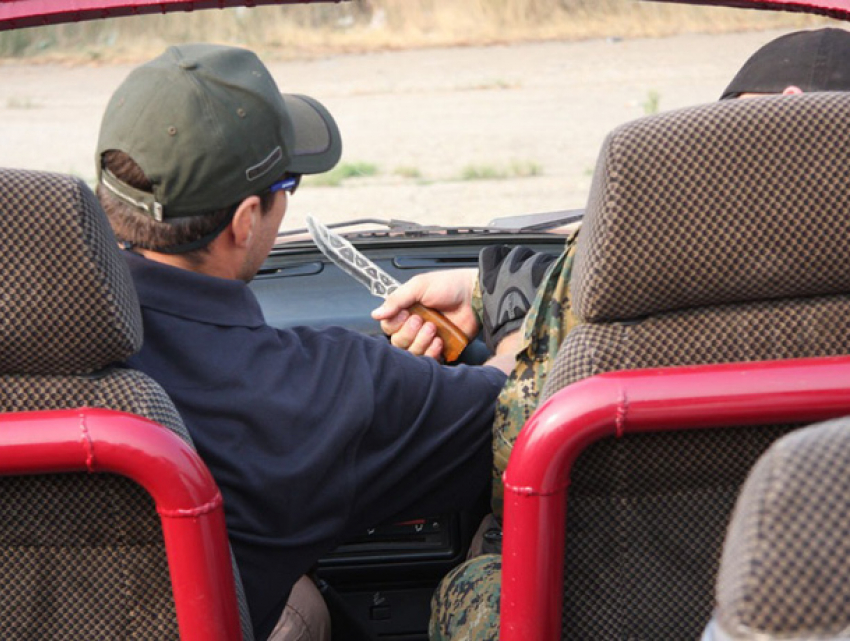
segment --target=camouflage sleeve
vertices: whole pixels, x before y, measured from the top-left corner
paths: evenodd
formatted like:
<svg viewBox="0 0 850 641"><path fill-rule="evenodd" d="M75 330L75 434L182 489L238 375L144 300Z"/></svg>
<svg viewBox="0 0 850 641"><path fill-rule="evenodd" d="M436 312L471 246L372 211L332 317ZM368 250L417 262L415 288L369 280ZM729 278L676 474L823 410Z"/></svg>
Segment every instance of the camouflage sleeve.
<svg viewBox="0 0 850 641"><path fill-rule="evenodd" d="M569 286L577 234L568 240L565 251L550 267L526 317L523 329L523 342L515 368L507 380L497 401L493 432L494 470L492 506L495 516L502 521L504 490L502 483L502 477L515 441L522 427L537 407L541 391L563 338L577 323L571 309Z"/></svg>
<svg viewBox="0 0 850 641"><path fill-rule="evenodd" d="M480 280L477 276L474 280L474 285L472 293L471 302L472 311L475 315L479 327L483 327L483 299L480 282Z"/></svg>

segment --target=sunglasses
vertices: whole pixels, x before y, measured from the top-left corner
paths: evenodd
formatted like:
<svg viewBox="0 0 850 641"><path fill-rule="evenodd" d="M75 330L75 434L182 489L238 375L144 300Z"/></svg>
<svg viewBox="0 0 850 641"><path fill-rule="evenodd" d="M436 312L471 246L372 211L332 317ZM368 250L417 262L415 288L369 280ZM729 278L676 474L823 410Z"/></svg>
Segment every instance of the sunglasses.
<svg viewBox="0 0 850 641"><path fill-rule="evenodd" d="M300 182L301 178L301 174L292 174L273 184L269 188L269 192L274 193L278 191L285 191L290 194L294 194Z"/></svg>

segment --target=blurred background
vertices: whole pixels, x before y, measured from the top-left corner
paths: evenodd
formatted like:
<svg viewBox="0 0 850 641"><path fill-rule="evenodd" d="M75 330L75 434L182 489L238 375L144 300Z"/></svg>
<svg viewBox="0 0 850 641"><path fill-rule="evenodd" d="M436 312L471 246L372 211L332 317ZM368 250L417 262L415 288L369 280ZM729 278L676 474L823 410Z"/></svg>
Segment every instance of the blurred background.
<svg viewBox="0 0 850 641"><path fill-rule="evenodd" d="M94 183L94 150L101 114L111 93L133 67L175 43L205 41L252 48L267 62L282 91L310 94L327 104L343 131L344 155L335 171L307 179L294 198L284 228L300 228L308 212L330 222L359 217L399 218L434 224L479 225L499 217L584 207L593 175L597 153L604 136L618 124L660 111L716 100L737 69L755 49L782 33L798 29L843 23L801 14L701 7L630 0L355 0L349 2L200 11L115 19L0 33L0 165L68 172Z"/></svg>
<svg viewBox="0 0 850 641"><path fill-rule="evenodd" d="M204 11L125 18L0 33L0 58L37 58L41 60L130 62L145 59L169 43L202 40L248 46L265 56L282 59L308 56L433 46L493 45L519 41L578 40L609 37L632 38L659 37L691 32L709 33L815 25L824 20L801 14L690 6L632 0L352 0L345 2L320 3Z"/></svg>

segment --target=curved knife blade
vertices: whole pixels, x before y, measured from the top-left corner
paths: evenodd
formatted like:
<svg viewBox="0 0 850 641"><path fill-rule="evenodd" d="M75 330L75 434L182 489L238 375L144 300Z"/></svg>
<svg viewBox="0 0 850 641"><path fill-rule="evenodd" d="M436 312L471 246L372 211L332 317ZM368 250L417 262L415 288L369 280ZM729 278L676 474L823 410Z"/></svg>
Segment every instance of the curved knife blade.
<svg viewBox="0 0 850 641"><path fill-rule="evenodd" d="M368 289L373 295L384 298L400 286L399 282L367 258L348 241L337 234L333 233L323 224L311 216L307 216L306 221L308 229L314 241L319 249L338 266Z"/></svg>
<svg viewBox="0 0 850 641"><path fill-rule="evenodd" d="M399 282L367 258L348 241L330 230L312 216L306 216L307 228L318 248L335 264L367 288L373 295L384 298L400 286ZM423 306L417 303L410 308L410 313L421 316L423 320L434 323L438 335L443 341L443 355L447 362L454 362L469 342L467 336L441 313Z"/></svg>

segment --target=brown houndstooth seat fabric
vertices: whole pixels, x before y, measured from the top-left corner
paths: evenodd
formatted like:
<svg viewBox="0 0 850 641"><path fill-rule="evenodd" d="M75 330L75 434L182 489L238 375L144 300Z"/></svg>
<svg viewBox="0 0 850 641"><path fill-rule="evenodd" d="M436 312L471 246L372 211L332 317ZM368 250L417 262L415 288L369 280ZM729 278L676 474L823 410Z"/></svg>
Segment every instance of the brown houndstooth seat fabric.
<svg viewBox="0 0 850 641"><path fill-rule="evenodd" d="M724 547L718 580L716 613L704 637L705 641L847 641L850 637L850 610L847 598L847 580L850 573L850 419L843 418L802 429L777 441L759 460L747 479L735 508Z"/></svg>
<svg viewBox="0 0 850 641"><path fill-rule="evenodd" d="M545 399L569 383L611 370L850 354L850 128L850 94L823 94L721 102L652 116L622 126L609 135L600 155L575 256L570 303L581 324L565 338L543 393ZM574 468L568 504L564 622L565 639L698 640L711 614L714 584L724 532L739 488L751 466L774 439L796 427L785 425L691 433L647 434L600 441L582 455Z"/></svg>
<svg viewBox="0 0 850 641"><path fill-rule="evenodd" d="M0 413L88 406L127 411L156 421L191 442L178 414L163 390L147 376L135 371L114 367L142 346L141 315L133 284L104 214L90 189L78 179L54 174L0 168L0 397ZM175 639L179 636L160 524L152 499L141 487L119 475L81 473L24 477L0 477L0 639ZM246 640L253 636L243 597L240 606Z"/></svg>

